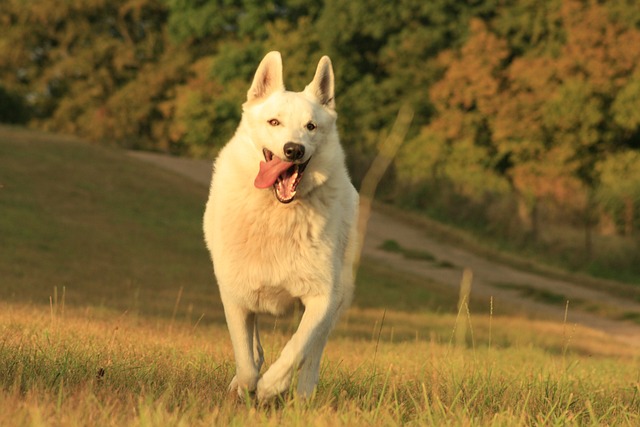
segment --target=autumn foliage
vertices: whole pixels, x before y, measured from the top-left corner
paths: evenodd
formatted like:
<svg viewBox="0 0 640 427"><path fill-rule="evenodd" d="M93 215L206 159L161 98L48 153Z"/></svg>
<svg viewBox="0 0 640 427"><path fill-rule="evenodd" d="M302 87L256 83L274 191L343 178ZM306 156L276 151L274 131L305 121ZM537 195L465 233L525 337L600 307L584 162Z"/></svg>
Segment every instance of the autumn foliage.
<svg viewBox="0 0 640 427"><path fill-rule="evenodd" d="M258 2L246 0L81 0L57 2L46 0L5 0L0 3L0 119L58 132L71 133L102 143L210 158L234 132L250 78L260 58L269 50L280 50L285 60L285 79L293 90L301 90L311 77L312 66L323 53L332 57L336 71L341 133L355 181L359 182L375 154L375 149L403 104L416 111L412 129L380 191L387 200L428 211L432 215L459 223L472 223L490 233L525 242L542 242L550 224L567 224L585 229L584 246L589 259L592 235L606 233L629 237L637 247L640 192L640 6L635 0L596 1L592 0L524 0L461 2L453 0L378 2L329 0L312 2L297 0Z"/></svg>

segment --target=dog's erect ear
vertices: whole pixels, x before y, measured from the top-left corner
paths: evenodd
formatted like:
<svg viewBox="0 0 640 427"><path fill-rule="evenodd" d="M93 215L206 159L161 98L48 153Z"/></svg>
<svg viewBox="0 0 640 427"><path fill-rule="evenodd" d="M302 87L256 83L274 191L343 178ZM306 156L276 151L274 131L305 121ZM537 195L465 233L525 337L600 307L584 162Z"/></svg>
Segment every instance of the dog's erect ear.
<svg viewBox="0 0 640 427"><path fill-rule="evenodd" d="M247 101L250 101L263 98L277 91L284 91L283 75L282 70L282 61L280 53L276 51L272 51L265 56L258 67L251 86L247 94Z"/></svg>
<svg viewBox="0 0 640 427"><path fill-rule="evenodd" d="M323 56L320 60L317 67L315 75L312 81L305 89L306 92L312 95L323 105L331 109L335 109L334 86L334 75L331 61L328 56Z"/></svg>

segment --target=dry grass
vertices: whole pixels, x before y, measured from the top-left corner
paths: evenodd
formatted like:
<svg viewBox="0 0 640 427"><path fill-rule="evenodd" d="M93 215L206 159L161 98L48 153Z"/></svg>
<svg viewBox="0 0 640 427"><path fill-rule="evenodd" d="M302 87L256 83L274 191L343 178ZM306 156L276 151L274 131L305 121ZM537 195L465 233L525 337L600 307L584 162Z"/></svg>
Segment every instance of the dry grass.
<svg viewBox="0 0 640 427"><path fill-rule="evenodd" d="M401 340L390 335L391 324L410 325L432 319L388 311L381 329L377 311L352 311L349 322L343 323L328 347L315 400L308 403L292 398L262 407L230 397L225 390L233 374L232 352L225 328L219 325L195 325L163 319L144 319L87 310L49 310L45 307L2 305L0 309L0 425L372 425L420 424L455 425L526 425L589 424L636 425L640 420L640 361L625 351L610 356L621 347L587 331L576 331L569 340L562 326L511 319L493 319L493 330L504 339L500 346L456 347L435 332L430 337ZM263 328L267 363L273 362L287 335ZM535 335L545 335L562 346L553 353L521 336L522 344L512 341L519 330ZM371 338L350 337L355 316L362 325L369 322ZM474 321L475 340L487 342L486 330ZM591 349L598 351L587 358L580 354ZM455 321L455 317L443 316L439 322Z"/></svg>

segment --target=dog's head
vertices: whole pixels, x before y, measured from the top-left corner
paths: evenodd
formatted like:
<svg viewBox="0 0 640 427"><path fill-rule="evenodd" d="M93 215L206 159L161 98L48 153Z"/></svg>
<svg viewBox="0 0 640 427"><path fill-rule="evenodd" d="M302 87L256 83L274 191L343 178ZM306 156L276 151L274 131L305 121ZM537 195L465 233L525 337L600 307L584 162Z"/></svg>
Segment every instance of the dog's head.
<svg viewBox="0 0 640 427"><path fill-rule="evenodd" d="M262 60L256 72L243 109L244 113L243 124L247 127L254 147L264 159L255 168L259 170L254 182L255 186L261 189L273 187L276 198L283 203L289 203L293 200L308 168L318 150L330 138L337 139L335 124L337 116L335 111L334 92L334 76L331 62L327 55L321 58L312 81L302 92L285 91L282 74L282 60L279 52L270 52Z"/></svg>

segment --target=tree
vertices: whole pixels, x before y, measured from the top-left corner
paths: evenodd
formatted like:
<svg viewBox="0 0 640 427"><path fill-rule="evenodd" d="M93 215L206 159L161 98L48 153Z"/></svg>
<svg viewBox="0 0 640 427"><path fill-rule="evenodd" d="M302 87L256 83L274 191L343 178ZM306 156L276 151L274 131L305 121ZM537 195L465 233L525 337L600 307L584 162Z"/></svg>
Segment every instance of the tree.
<svg viewBox="0 0 640 427"><path fill-rule="evenodd" d="M7 92L0 84L0 123L24 123L28 120L29 112L24 103L22 97L14 93Z"/></svg>
<svg viewBox="0 0 640 427"><path fill-rule="evenodd" d="M632 236L636 228L636 208L640 200L640 152L636 150L624 150L609 156L597 165L597 170L600 175L600 182L598 188L598 197L602 204L614 214L618 214L623 225L623 231L626 236Z"/></svg>
<svg viewBox="0 0 640 427"><path fill-rule="evenodd" d="M468 198L481 197L482 191L503 191L505 181L518 202L519 219L537 238L539 202L548 201L573 209L583 217L589 243L594 211L593 198L600 179L597 164L624 146L637 148L639 131L637 114L640 91L635 78L640 51L632 46L640 45L640 33L637 28L612 18L603 4L568 1L545 3L524 1L499 9L496 17L489 20L471 19L468 38L462 46L443 52L439 57L444 71L440 80L431 87L430 98L435 110L434 118L407 146L397 163L407 181L435 179L452 183L454 191ZM419 171L421 165L429 165L430 171Z"/></svg>
<svg viewBox="0 0 640 427"><path fill-rule="evenodd" d="M140 72L149 72L148 64L155 63L162 54L165 44L162 28L166 19L166 10L160 0L88 0L81 2L63 2L59 4L41 0L26 2L11 0L0 9L3 22L11 23L0 44L0 74L14 90L24 93L37 123L44 128L103 139L110 135L95 135L96 121L100 119L105 104L112 95L135 79Z"/></svg>
<svg viewBox="0 0 640 427"><path fill-rule="evenodd" d="M402 179L415 181L434 179L439 182L449 184L434 186L447 192L451 190L480 205L490 193L503 193L509 189L500 167L500 153L495 149L492 136L495 116L498 106L496 102L501 82L500 70L509 53L505 43L490 32L482 20L475 19L470 22L470 37L458 52L448 51L441 54L439 60L446 69L441 80L433 85L430 92L430 99L437 113L430 124L424 127L418 136L410 141L401 152L398 166Z"/></svg>

